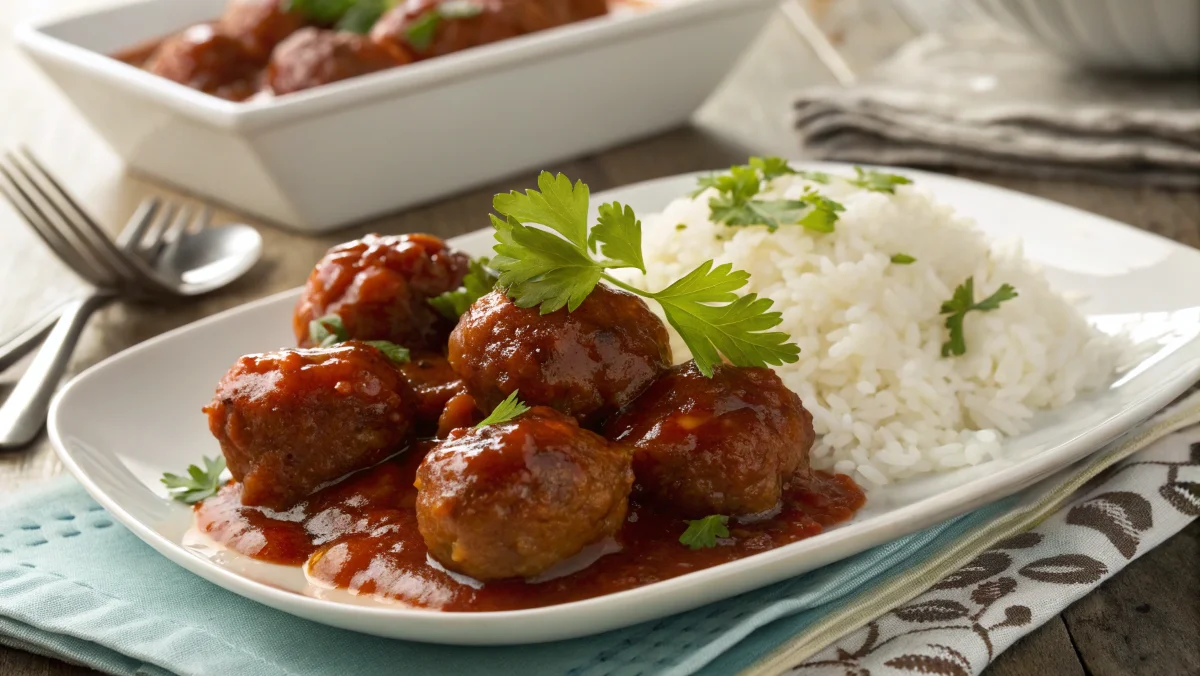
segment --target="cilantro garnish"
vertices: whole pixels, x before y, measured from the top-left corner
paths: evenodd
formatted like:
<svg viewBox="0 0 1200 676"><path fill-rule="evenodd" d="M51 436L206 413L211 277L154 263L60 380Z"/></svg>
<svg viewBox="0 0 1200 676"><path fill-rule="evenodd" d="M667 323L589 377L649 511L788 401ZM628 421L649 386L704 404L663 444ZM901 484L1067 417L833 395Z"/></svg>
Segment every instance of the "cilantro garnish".
<svg viewBox="0 0 1200 676"><path fill-rule="evenodd" d="M908 265L914 263L917 259L909 255L902 253L898 253L890 256L890 261L895 264L902 265Z"/></svg>
<svg viewBox="0 0 1200 676"><path fill-rule="evenodd" d="M445 0L422 14L412 21L405 31L405 37L410 46L420 52L427 50L432 44L442 20L449 20L468 19L479 15L484 11L484 7L474 0Z"/></svg>
<svg viewBox="0 0 1200 676"><path fill-rule="evenodd" d="M884 173L865 169L855 166L856 178L846 179L850 183L864 189L881 193L894 194L896 186L911 184L911 180L901 175Z"/></svg>
<svg viewBox="0 0 1200 676"><path fill-rule="evenodd" d="M363 34L367 34L382 15L397 5L400 0L286 0L283 10L300 14L313 23L326 26L332 26L339 30Z"/></svg>
<svg viewBox="0 0 1200 676"><path fill-rule="evenodd" d="M361 342L377 349L395 364L402 364L410 361L410 351L406 348L389 341L376 340Z"/></svg>
<svg viewBox="0 0 1200 676"><path fill-rule="evenodd" d="M607 274L606 269L633 268L645 272L641 244L641 225L630 207L616 203L601 205L599 222L588 232L589 189L585 184L544 172L538 178L538 190L497 195L493 204L499 215L491 214L497 242L491 263L500 274L499 285L519 307L539 307L542 315L564 308L574 312L602 279L624 290L658 302L667 318L693 353L698 369L708 377L722 354L737 366L762 366L796 362L800 349L783 332L767 332L783 321L779 312L768 312L773 301L750 294L740 297L734 292L748 284L749 273L733 270L731 264L716 266L710 260L661 291L651 292L633 287Z"/></svg>
<svg viewBox="0 0 1200 676"><path fill-rule="evenodd" d="M348 335L341 318L336 314L329 314L309 322L309 334L310 340L316 347L327 347L348 340Z"/></svg>
<svg viewBox="0 0 1200 676"><path fill-rule="evenodd" d="M187 469L187 476L181 476L170 473L164 473L160 480L167 488L171 498L190 505L215 495L221 487L222 483L220 478L226 467L224 456L219 455L214 458L203 457L204 468L191 464Z"/></svg>
<svg viewBox="0 0 1200 676"><path fill-rule="evenodd" d="M463 281L463 285L459 289L443 293L428 300L429 304L448 319L457 320L475 301L491 292L496 284L498 277L494 271L488 268L489 262L487 258L481 258L470 262L469 270Z"/></svg>
<svg viewBox="0 0 1200 676"><path fill-rule="evenodd" d="M477 428L508 422L531 409L518 399L519 391L515 390L508 397L495 407L491 414L475 426Z"/></svg>
<svg viewBox="0 0 1200 676"><path fill-rule="evenodd" d="M770 157L765 158L750 158L749 164L731 167L729 174L702 177L698 183L698 190L692 193L693 198L711 187L720 193L709 200L711 217L714 222L732 226L764 225L773 231L784 225L798 225L817 232L828 233L833 231L840 212L845 211L842 205L821 195L810 188L797 200L764 200L756 197L761 191L762 183L784 175L800 173L789 167L783 159ZM827 182L829 176L818 173L813 174ZM805 178L816 180L806 173Z"/></svg>
<svg viewBox="0 0 1200 676"><path fill-rule="evenodd" d="M729 534L727 524L729 517L722 515L711 515L701 519L687 521L688 527L680 537L678 541L693 550L716 547L718 538L728 538Z"/></svg>
<svg viewBox="0 0 1200 676"><path fill-rule="evenodd" d="M951 299L942 304L940 313L950 315L946 318L945 325L949 332L949 339L942 347L942 357L965 355L966 348L963 324L966 314L973 310L990 311L997 309L1001 303L1015 298L1019 295L1011 285L1004 284L994 293L978 303L974 302L974 286L973 277L970 277L956 288Z"/></svg>

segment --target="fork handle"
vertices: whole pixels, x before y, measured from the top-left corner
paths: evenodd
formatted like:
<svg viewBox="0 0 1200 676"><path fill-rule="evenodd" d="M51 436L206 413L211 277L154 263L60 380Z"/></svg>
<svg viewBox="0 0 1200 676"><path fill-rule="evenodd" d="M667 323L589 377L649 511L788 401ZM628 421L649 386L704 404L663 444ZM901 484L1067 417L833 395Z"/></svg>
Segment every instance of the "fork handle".
<svg viewBox="0 0 1200 676"><path fill-rule="evenodd" d="M39 344L56 324L64 309L71 301L67 301L58 305L38 319L28 325L9 340L0 345L0 373L5 372L19 361Z"/></svg>
<svg viewBox="0 0 1200 676"><path fill-rule="evenodd" d="M17 448L26 445L37 437L45 421L50 402L90 315L112 297L110 292L95 291L63 306L59 319L30 365L0 408L0 449Z"/></svg>

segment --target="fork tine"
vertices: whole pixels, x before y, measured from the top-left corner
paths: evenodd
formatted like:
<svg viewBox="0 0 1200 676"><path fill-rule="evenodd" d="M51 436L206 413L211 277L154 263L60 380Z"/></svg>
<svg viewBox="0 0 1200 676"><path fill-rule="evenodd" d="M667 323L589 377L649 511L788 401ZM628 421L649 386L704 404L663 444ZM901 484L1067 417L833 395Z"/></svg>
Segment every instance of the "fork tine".
<svg viewBox="0 0 1200 676"><path fill-rule="evenodd" d="M18 211L26 222L52 251L86 281L98 287L111 286L115 281L67 241L50 223L36 203L25 191L5 163L0 160L0 173L4 178L0 183L0 190Z"/></svg>
<svg viewBox="0 0 1200 676"><path fill-rule="evenodd" d="M147 230L153 223L155 217L162 205L162 201L157 196L142 202L129 222L116 239L117 246L126 253L136 253L140 247Z"/></svg>
<svg viewBox="0 0 1200 676"><path fill-rule="evenodd" d="M145 260L152 260L157 256L166 233L175 219L180 205L172 201L166 203L166 207L159 211L152 224L148 227L147 232L138 250L141 257Z"/></svg>
<svg viewBox="0 0 1200 676"><path fill-rule="evenodd" d="M211 226L213 211L212 207L208 204L204 204L199 214L190 227L191 232L199 232Z"/></svg>
<svg viewBox="0 0 1200 676"><path fill-rule="evenodd" d="M57 223L66 237L74 240L76 246L89 252L95 261L116 279L136 283L137 278L126 261L94 223L63 190L61 186L34 160L25 152L23 157L8 151L6 157L11 167L21 172L25 182L37 192L43 202L53 211L57 218L46 220L53 225ZM59 199L55 200L47 190L47 184ZM69 211L74 211L74 217L63 208L63 204L69 205Z"/></svg>
<svg viewBox="0 0 1200 676"><path fill-rule="evenodd" d="M164 240L168 245L176 241L189 227L193 219L194 208L190 205L185 204L179 210L175 218L167 230L164 234Z"/></svg>

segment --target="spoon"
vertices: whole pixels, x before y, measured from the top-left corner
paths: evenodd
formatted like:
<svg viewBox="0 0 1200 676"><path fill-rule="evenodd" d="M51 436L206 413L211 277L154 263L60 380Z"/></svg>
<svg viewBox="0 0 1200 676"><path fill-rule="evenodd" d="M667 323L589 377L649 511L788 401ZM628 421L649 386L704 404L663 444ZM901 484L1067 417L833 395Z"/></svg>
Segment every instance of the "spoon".
<svg viewBox="0 0 1200 676"><path fill-rule="evenodd" d="M122 251L136 264L153 275L151 288L95 289L83 297L69 302L61 308L61 316L27 370L0 409L0 450L25 446L36 437L44 422L51 399L90 314L121 293L156 301L199 296L223 287L245 274L261 258L262 237L255 229L246 225L232 224L217 228L203 228L196 232L179 231L173 240L143 249L136 248L142 233L132 239L133 246Z"/></svg>

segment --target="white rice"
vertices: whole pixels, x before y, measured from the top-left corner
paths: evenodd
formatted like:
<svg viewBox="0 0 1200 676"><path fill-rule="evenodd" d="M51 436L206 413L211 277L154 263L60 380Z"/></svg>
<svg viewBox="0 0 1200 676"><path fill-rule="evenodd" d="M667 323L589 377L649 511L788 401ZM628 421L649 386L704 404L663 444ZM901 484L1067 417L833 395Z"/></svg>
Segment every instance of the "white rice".
<svg viewBox="0 0 1200 676"><path fill-rule="evenodd" d="M743 291L770 297L783 316L782 329L801 347L800 361L774 369L813 414L818 440L812 451L813 467L847 473L869 487L982 462L1002 455L1001 437L1023 432L1035 411L1063 406L1085 391L1108 384L1128 343L1095 330L1064 295L1053 290L1037 265L1025 260L1018 244L994 247L980 230L915 185L898 187L894 195L870 192L836 179L828 186L789 176L775 180L762 198L798 198L807 186L846 206L831 234L814 233L796 225L779 228L723 226L708 220L711 192L674 201L663 213L644 217L644 248L649 276L622 274L628 281L656 291L708 259L751 272L751 282ZM965 321L966 355L943 359L940 346L948 339L940 306L962 282L973 275L977 302L1005 283L1013 285L1020 295L992 312L970 312ZM681 340L673 332L673 347L678 362L691 357ZM900 252L918 259L911 265L892 264L889 258Z"/></svg>

